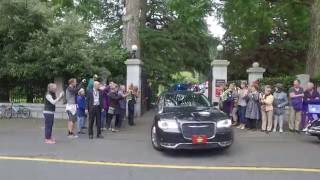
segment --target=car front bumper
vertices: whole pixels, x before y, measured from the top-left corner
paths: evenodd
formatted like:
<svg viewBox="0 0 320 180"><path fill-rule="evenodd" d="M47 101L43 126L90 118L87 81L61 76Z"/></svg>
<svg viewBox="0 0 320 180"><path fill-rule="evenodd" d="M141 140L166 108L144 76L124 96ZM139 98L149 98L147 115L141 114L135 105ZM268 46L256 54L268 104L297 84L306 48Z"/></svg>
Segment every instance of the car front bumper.
<svg viewBox="0 0 320 180"><path fill-rule="evenodd" d="M312 127L308 129L307 132L309 134L313 136L320 136L320 127Z"/></svg>
<svg viewBox="0 0 320 180"><path fill-rule="evenodd" d="M187 139L183 137L182 133L169 133L165 132L160 129L157 132L157 133L161 147L167 149L207 149L224 148L232 145L233 141L233 132L232 128L226 128L219 130L218 128L217 131L214 137L208 139L206 144L193 144L191 139Z"/></svg>

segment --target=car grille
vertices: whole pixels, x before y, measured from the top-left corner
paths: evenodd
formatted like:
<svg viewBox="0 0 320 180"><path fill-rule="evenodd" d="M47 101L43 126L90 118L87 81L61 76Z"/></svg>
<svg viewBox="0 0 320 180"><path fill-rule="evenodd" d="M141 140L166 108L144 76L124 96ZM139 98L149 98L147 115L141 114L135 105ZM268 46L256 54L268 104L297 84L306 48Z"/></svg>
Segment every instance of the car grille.
<svg viewBox="0 0 320 180"><path fill-rule="evenodd" d="M181 127L184 138L188 139L192 139L192 136L195 135L205 135L209 138L210 138L214 137L215 133L215 124L213 123L183 123Z"/></svg>

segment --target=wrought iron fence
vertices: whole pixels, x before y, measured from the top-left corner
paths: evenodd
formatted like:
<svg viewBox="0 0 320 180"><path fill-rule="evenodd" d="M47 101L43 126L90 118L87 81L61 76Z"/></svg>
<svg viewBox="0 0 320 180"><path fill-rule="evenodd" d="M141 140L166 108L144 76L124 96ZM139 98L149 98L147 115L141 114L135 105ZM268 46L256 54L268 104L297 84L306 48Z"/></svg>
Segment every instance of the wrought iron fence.
<svg viewBox="0 0 320 180"><path fill-rule="evenodd" d="M47 80L40 81L30 80L25 80L23 81L11 81L11 83L1 83L0 86L0 92L1 90L0 97L1 101L5 102L20 103L41 103L43 102L43 98L46 92L47 84Z"/></svg>

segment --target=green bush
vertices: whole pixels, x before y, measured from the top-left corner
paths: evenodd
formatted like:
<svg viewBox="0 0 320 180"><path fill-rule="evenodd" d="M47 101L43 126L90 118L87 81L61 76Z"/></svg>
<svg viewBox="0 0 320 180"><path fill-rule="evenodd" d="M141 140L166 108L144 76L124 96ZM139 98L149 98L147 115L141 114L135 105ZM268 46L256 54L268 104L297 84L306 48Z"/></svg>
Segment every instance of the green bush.
<svg viewBox="0 0 320 180"><path fill-rule="evenodd" d="M281 76L279 77L272 77L260 79L258 82L259 82L260 90L262 90L265 85L271 85L273 87L278 83L279 83L283 84L285 92L286 91L288 91L291 86L292 88L293 81L297 78L294 76Z"/></svg>

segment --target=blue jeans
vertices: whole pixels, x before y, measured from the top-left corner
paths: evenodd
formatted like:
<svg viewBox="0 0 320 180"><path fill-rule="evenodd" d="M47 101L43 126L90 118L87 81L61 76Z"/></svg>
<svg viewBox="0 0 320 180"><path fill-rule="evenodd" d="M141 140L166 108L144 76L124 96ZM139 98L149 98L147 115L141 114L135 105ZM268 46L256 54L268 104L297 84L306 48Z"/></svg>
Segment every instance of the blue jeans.
<svg viewBox="0 0 320 180"><path fill-rule="evenodd" d="M101 128L105 128L106 126L106 111L102 111L104 112L101 112Z"/></svg>
<svg viewBox="0 0 320 180"><path fill-rule="evenodd" d="M85 127L85 123L86 117L84 116L78 116L77 119L78 132L79 131L83 130L81 129Z"/></svg>
<svg viewBox="0 0 320 180"><path fill-rule="evenodd" d="M247 120L245 116L246 112L246 106L238 106L239 120L241 124L246 124Z"/></svg>
<svg viewBox="0 0 320 180"><path fill-rule="evenodd" d="M52 131L54 120L54 114L44 113L43 116L44 114L45 124L45 139L49 140L50 139L52 138Z"/></svg>

